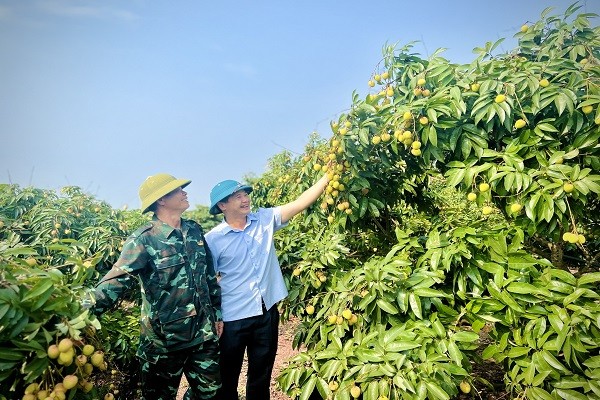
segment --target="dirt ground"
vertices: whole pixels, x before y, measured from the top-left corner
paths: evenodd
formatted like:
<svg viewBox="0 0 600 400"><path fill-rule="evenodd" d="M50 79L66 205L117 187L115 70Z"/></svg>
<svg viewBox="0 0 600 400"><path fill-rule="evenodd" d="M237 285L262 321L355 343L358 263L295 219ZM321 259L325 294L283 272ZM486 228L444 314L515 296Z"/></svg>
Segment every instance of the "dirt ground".
<svg viewBox="0 0 600 400"><path fill-rule="evenodd" d="M292 343L296 321L292 320L280 325L279 330L278 350L275 361L271 384L271 400L290 400L290 397L286 395L277 389L277 385L275 380L281 370L286 364L289 359L299 352L292 349ZM245 400L245 387L247 366L245 361L244 363L238 388L238 392L240 396L240 400ZM178 393L177 400L182 400L185 392L188 386L184 376Z"/></svg>

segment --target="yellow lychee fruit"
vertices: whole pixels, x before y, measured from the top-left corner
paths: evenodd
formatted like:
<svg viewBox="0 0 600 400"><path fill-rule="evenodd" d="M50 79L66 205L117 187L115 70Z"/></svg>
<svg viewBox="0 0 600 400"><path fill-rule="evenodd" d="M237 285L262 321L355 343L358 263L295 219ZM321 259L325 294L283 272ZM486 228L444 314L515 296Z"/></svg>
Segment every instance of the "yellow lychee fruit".
<svg viewBox="0 0 600 400"><path fill-rule="evenodd" d="M92 355L90 360L92 365L99 368L103 366L104 362L104 355L102 352L98 351L97 351Z"/></svg>
<svg viewBox="0 0 600 400"><path fill-rule="evenodd" d="M522 207L523 206L519 203L513 203L510 207L511 212L513 213L517 213L521 211Z"/></svg>
<svg viewBox="0 0 600 400"><path fill-rule="evenodd" d="M55 344L53 344L48 347L47 352L48 357L52 359L56 359L59 357L60 353L60 351L57 345Z"/></svg>
<svg viewBox="0 0 600 400"><path fill-rule="evenodd" d="M93 388L94 386L93 382L91 382L87 381L83 383L83 390L85 393L89 393Z"/></svg>
<svg viewBox="0 0 600 400"><path fill-rule="evenodd" d="M74 356L74 352L70 351L66 351L68 352L60 352L58 358L59 363L63 365L69 365L72 363Z"/></svg>
<svg viewBox="0 0 600 400"><path fill-rule="evenodd" d="M88 356L92 355L95 350L95 348L94 346L90 344L85 344L82 349L82 353L87 356Z"/></svg>
<svg viewBox="0 0 600 400"><path fill-rule="evenodd" d="M49 399L49 394L48 390L41 390L37 392L37 399L40 400L44 400Z"/></svg>
<svg viewBox="0 0 600 400"><path fill-rule="evenodd" d="M506 96L503 94L498 94L495 98L495 102L498 103L502 103L506 100Z"/></svg>
<svg viewBox="0 0 600 400"><path fill-rule="evenodd" d="M36 393L39 389L39 384L34 382L34 383L29 384L26 388L24 392L26 394L31 394Z"/></svg>
<svg viewBox="0 0 600 400"><path fill-rule="evenodd" d="M567 193L569 193L573 192L574 188L574 185L571 183L569 182L565 182L563 186L563 190Z"/></svg>
<svg viewBox="0 0 600 400"><path fill-rule="evenodd" d="M525 120L521 119L518 119L515 123L514 125L516 129L520 129L524 127L526 124Z"/></svg>
<svg viewBox="0 0 600 400"><path fill-rule="evenodd" d="M484 206L482 209L482 213L483 215L487 215L491 214L493 210L491 206Z"/></svg>
<svg viewBox="0 0 600 400"><path fill-rule="evenodd" d="M88 363L83 366L83 371L85 375L90 375L93 371L93 365L90 363Z"/></svg>
<svg viewBox="0 0 600 400"><path fill-rule="evenodd" d="M459 386L461 391L466 394L470 393L471 389L471 385L466 381L462 381Z"/></svg>
<svg viewBox="0 0 600 400"><path fill-rule="evenodd" d="M488 191L490 189L490 185L488 183L484 182L480 184L479 187L480 192L483 192L481 193Z"/></svg>
<svg viewBox="0 0 600 400"><path fill-rule="evenodd" d="M360 396L361 392L361 388L355 385L350 389L350 393L353 398L357 398Z"/></svg>
<svg viewBox="0 0 600 400"><path fill-rule="evenodd" d="M526 33L528 31L529 27L527 24L525 24L521 26L520 31L522 33Z"/></svg>
<svg viewBox="0 0 600 400"><path fill-rule="evenodd" d="M544 79L546 78L539 80L539 85L544 88L549 86L549 82L548 79Z"/></svg>
<svg viewBox="0 0 600 400"><path fill-rule="evenodd" d="M64 377L63 382L62 382L65 389L69 390L73 388L77 385L78 381L78 377L75 375L68 375Z"/></svg>
<svg viewBox="0 0 600 400"><path fill-rule="evenodd" d="M352 314L351 317L348 322L349 324L350 325L354 325L358 320L358 318L356 314Z"/></svg>
<svg viewBox="0 0 600 400"><path fill-rule="evenodd" d="M471 192L467 195L467 199L470 201L474 201L478 198L477 197L476 193L472 192Z"/></svg>
<svg viewBox="0 0 600 400"><path fill-rule="evenodd" d="M345 320L350 320L352 316L352 311L349 309L344 309L342 313L343 318L347 319Z"/></svg>
<svg viewBox="0 0 600 400"><path fill-rule="evenodd" d="M419 80L418 78L417 84L418 86L422 86L426 84L426 80L424 78L420 78Z"/></svg>
<svg viewBox="0 0 600 400"><path fill-rule="evenodd" d="M81 354L77 356L75 361L76 365L80 367L86 364L87 362L87 356Z"/></svg>

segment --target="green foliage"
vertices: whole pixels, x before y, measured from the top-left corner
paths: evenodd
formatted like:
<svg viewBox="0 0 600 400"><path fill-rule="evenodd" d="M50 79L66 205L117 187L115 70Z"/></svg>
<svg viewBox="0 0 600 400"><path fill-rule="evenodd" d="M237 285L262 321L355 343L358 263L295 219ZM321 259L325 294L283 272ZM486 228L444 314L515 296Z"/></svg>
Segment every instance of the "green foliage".
<svg viewBox="0 0 600 400"><path fill-rule="evenodd" d="M333 135L328 141L312 136L304 154L296 159L286 152L272 158L268 172L254 179L254 205L277 205L293 199L325 172L331 180L322 199L289 228L278 233L277 242L290 290L283 314L302 317L293 344L305 348L278 377L281 387L294 398L306 399L317 394L324 398L349 399L351 389L358 385L363 399L448 399L459 394L459 384L471 383L481 394L483 379L471 376L474 363L496 363L504 368L506 389L514 395L532 398L599 398L597 353L600 349L598 281L599 228L598 197L600 190L600 63L600 28L592 28L588 20L596 15L574 15L578 8L572 5L562 17L549 16L546 9L541 20L516 34L520 46L508 54L493 55L501 40L476 50L476 59L468 65L453 65L436 52L426 61L406 48L384 47L384 59L372 79L377 91L362 99L355 93L350 111L331 123ZM483 361L477 354L485 346Z"/></svg>
<svg viewBox="0 0 600 400"><path fill-rule="evenodd" d="M209 214L209 207L200 205L197 205L195 209L184 211L183 218L194 220L200 224L205 232L207 232L214 227L219 224L222 220L222 215L217 215L217 216Z"/></svg>
<svg viewBox="0 0 600 400"><path fill-rule="evenodd" d="M129 358L135 353L135 347L124 347L122 338L114 337L104 345L95 333L101 328L99 321L82 307L90 287L94 285L100 275L114 263L127 233L148 219L136 211L116 210L73 187L64 187L60 195L54 192L32 188L21 188L15 185L0 185L0 331L0 363L3 367L0 376L1 395L11 398L21 396L27 385L34 383L50 391L69 374L76 374L82 383L91 382L95 379L82 365L62 363L48 357L47 349L67 337L75 342L75 356L81 355L83 344L93 344L96 348L109 350L119 347L120 357ZM96 394L96 388L88 393L81 384L68 398L86 398Z"/></svg>

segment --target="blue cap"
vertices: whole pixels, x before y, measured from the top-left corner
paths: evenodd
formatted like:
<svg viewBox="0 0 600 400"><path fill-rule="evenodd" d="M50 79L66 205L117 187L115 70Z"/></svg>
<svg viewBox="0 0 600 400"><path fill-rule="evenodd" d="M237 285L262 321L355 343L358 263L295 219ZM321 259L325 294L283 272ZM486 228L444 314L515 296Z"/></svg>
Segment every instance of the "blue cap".
<svg viewBox="0 0 600 400"><path fill-rule="evenodd" d="M226 180L221 182L214 186L210 193L210 200L211 202L209 211L211 215L216 215L222 212L217 204L232 194L240 190L244 190L248 193L251 193L253 189L250 185L243 184L234 180Z"/></svg>

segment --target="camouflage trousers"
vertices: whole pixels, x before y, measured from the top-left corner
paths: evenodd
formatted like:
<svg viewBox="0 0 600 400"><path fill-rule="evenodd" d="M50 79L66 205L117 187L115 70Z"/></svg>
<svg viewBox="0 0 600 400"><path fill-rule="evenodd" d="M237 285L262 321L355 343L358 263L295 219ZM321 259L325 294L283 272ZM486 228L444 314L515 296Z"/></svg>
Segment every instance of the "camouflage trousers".
<svg viewBox="0 0 600 400"><path fill-rule="evenodd" d="M219 344L217 340L210 340L195 347L157 355L147 355L141 358L141 364L140 379L142 395L142 400L175 400L176 398L182 375L186 377L189 387L184 397L185 400L200 400L213 399L221 385L219 369Z"/></svg>

